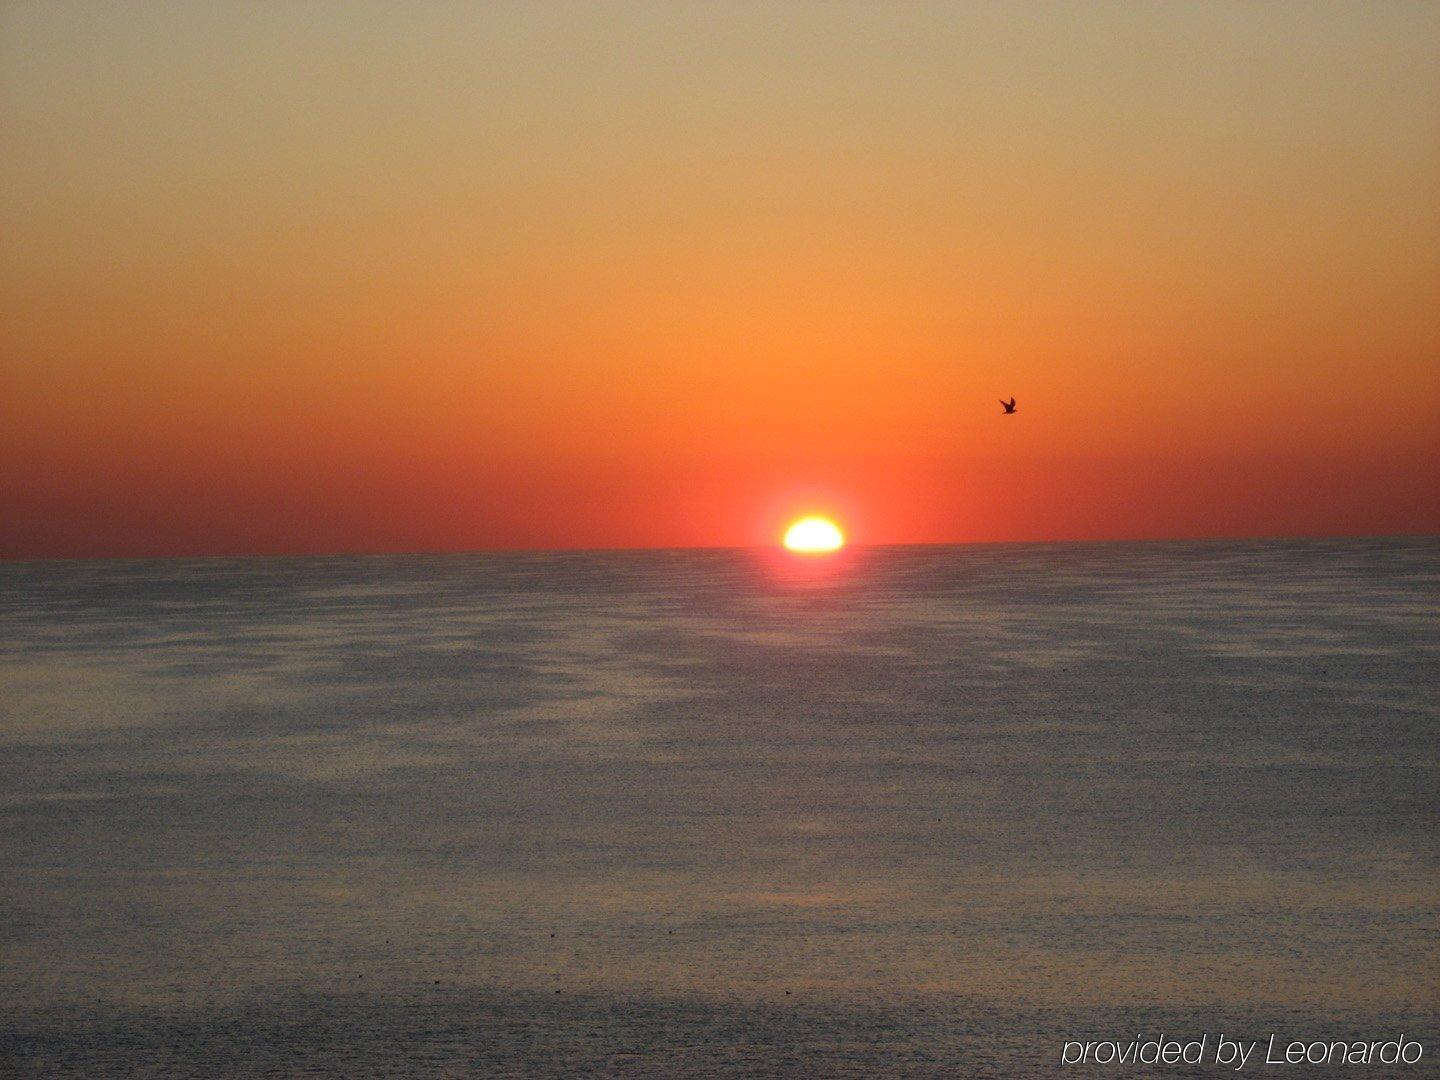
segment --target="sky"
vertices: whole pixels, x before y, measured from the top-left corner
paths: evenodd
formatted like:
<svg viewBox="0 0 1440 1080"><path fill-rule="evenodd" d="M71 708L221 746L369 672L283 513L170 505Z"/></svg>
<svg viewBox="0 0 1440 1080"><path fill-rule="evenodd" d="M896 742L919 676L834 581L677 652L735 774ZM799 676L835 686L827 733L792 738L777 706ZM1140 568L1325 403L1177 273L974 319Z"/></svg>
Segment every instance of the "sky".
<svg viewBox="0 0 1440 1080"><path fill-rule="evenodd" d="M0 7L0 557L48 557L770 544L802 512L833 514L855 542L882 543L1440 532L1440 4L1430 3L548 3L7 3Z"/></svg>

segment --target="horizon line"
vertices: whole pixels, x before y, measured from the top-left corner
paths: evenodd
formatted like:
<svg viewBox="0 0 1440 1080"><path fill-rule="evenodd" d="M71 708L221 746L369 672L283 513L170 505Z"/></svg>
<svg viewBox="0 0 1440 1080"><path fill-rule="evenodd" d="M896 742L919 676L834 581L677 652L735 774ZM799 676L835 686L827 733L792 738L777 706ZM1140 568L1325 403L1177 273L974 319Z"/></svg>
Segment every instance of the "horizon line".
<svg viewBox="0 0 1440 1080"><path fill-rule="evenodd" d="M219 552L142 555L0 555L0 566L60 562L154 562L255 559L285 559L394 558L444 556L584 555L638 553L767 551L800 558L813 558L817 556L788 552L779 541L763 544L636 545L605 547L530 547L422 548L390 550L350 550ZM846 542L840 552L825 553L832 557L845 551L910 548L976 547L1098 546L1124 544L1167 544L1351 540L1440 539L1440 532L1417 531L1386 533L1338 533L1148 536L1128 536L1099 538L999 540Z"/></svg>

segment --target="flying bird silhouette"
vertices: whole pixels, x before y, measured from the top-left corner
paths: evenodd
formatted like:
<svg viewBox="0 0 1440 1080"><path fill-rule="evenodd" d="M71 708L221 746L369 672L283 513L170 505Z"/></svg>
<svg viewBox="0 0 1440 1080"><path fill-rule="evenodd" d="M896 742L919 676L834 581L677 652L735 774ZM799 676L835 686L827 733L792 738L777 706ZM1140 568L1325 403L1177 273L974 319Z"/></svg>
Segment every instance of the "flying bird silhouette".
<svg viewBox="0 0 1440 1080"><path fill-rule="evenodd" d="M1002 406L1004 411L1003 415L1010 415L1015 413L1016 409L1016 404L1014 396L1007 402L1001 399L1000 403Z"/></svg>

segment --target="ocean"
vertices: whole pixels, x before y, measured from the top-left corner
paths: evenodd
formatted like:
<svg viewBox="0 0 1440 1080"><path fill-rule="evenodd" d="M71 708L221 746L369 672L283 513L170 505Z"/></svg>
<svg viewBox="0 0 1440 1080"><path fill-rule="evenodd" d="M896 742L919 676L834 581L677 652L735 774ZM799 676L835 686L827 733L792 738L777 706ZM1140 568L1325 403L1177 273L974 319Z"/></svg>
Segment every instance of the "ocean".
<svg viewBox="0 0 1440 1080"><path fill-rule="evenodd" d="M19 1076L877 1076L1234 1075L1211 1059L1219 1041L1412 1040L1424 1045L1419 1063L1357 1068L1363 1077L1440 1075L1437 803L1440 540L1396 539L852 548L827 559L742 550L0 563L0 1074ZM1150 1039L1206 1040L1200 1066L1062 1065L1066 1042ZM1310 1075L1255 1060L1241 1074Z"/></svg>

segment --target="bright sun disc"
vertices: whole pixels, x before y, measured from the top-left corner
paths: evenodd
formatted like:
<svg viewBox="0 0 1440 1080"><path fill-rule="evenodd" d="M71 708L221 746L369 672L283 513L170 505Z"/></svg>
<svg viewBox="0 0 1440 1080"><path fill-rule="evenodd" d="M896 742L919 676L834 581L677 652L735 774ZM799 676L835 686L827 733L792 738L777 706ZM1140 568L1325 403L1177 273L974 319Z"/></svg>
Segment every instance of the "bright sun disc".
<svg viewBox="0 0 1440 1080"><path fill-rule="evenodd" d="M783 542L785 547L791 551L812 553L831 552L839 549L844 543L843 534L835 523L822 517L808 517L795 521L786 531Z"/></svg>

